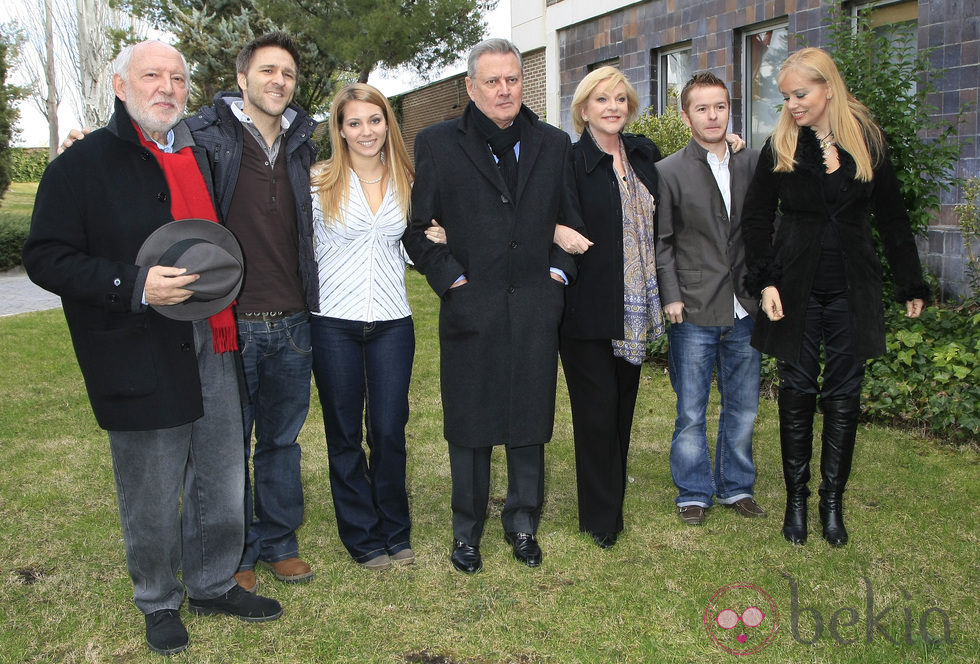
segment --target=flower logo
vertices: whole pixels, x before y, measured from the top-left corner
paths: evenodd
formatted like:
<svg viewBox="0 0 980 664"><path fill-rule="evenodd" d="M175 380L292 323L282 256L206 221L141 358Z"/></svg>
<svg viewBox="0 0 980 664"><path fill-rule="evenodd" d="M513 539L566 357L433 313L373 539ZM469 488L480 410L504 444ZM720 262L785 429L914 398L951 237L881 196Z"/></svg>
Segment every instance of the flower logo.
<svg viewBox="0 0 980 664"><path fill-rule="evenodd" d="M723 587L716 591L709 601L704 613L704 624L709 637L723 651L737 655L745 655L758 653L772 643L779 627L779 612L775 601L763 590L756 585L738 583Z"/></svg>

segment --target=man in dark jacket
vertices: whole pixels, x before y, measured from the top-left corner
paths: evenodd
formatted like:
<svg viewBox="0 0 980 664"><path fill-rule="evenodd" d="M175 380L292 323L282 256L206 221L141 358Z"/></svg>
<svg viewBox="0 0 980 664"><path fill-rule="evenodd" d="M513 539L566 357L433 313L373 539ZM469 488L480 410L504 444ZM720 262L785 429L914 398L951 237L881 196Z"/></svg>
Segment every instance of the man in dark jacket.
<svg viewBox="0 0 980 664"><path fill-rule="evenodd" d="M698 72L681 90L682 117L694 135L686 147L656 164L660 180L656 260L661 299L668 322L670 379L677 396L677 413L670 457L671 472L678 491L676 502L681 520L690 525L702 525L713 498L745 517L766 516L753 497L755 471L752 453L753 428L758 406L761 356L750 344L757 304L742 284L746 269L739 214L759 156L755 149L732 153L726 144L730 99L725 83L709 72ZM706 411L714 372L722 401L713 471L706 433Z"/></svg>
<svg viewBox="0 0 980 664"><path fill-rule="evenodd" d="M259 559L267 564L276 577L285 582L310 582L313 570L299 556L296 532L303 520L304 502L301 480L301 451L297 439L309 409L312 361L309 312L319 310L317 269L314 256L309 171L318 149L311 139L316 123L299 107L291 103L298 76L298 51L290 36L277 32L261 36L242 48L235 63L241 93L219 93L212 107L204 107L187 122L196 143L206 150L214 178L219 212L224 223L237 236L245 256L246 274L235 311L249 398L243 406L245 459L250 456L253 425L255 431L254 482L246 484L246 541L236 580L248 590L256 589L255 567Z"/></svg>
<svg viewBox="0 0 980 664"><path fill-rule="evenodd" d="M540 121L522 103L521 53L508 40L490 39L475 46L469 56L466 84L471 101L462 117L423 130L416 139L416 178L412 198L411 222L404 239L408 253L440 298L441 391L451 467L454 546L450 561L460 571L473 574L483 566L479 550L487 510L492 446L507 445L508 491L502 517L506 537L519 561L534 568L543 557L535 536L543 500L544 482L543 446L552 436L556 392L558 335L566 280L576 276L573 258L552 243L556 222L584 231L579 214L571 167L571 142L565 133ZM447 244L434 244L423 234L433 218L445 228Z"/></svg>
<svg viewBox="0 0 980 664"><path fill-rule="evenodd" d="M187 65L176 49L151 40L124 48L114 63L115 112L106 127L93 133L83 144L56 159L46 170L38 189L29 237L24 249L24 265L34 282L61 296L73 344L98 424L108 431L124 541L136 606L145 614L147 643L153 651L171 655L186 648L190 640L177 612L187 590L190 611L202 614L226 613L248 621L272 620L282 614L278 602L246 593L233 579L242 548L244 466L240 457L241 423L234 322L229 310L195 322L175 320L157 311L186 301L193 293L186 288L198 278L174 267L136 265L138 251L150 233L177 217L217 220L211 196L209 172L202 149L195 147L185 124L180 122L187 96Z"/></svg>

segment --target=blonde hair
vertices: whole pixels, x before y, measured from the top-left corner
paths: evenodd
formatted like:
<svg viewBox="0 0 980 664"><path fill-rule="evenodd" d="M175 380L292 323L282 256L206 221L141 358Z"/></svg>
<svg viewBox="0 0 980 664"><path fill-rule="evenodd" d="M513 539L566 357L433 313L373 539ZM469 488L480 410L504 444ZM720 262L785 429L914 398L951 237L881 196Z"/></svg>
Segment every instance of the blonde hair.
<svg viewBox="0 0 980 664"><path fill-rule="evenodd" d="M869 109L850 93L833 60L827 52L818 48L806 47L790 55L781 66L776 79L779 84L787 72L794 71L812 82L824 83L829 86L832 96L826 101L830 120L830 129L838 145L852 156L856 165L856 176L859 181L870 181L873 177L873 170L884 154L884 139L880 129L873 120ZM796 166L795 157L799 129L786 104L784 104L771 140L776 159L775 172L792 172Z"/></svg>
<svg viewBox="0 0 980 664"><path fill-rule="evenodd" d="M383 147L385 158L386 177L389 185L393 185L401 208L406 212L406 223L411 199L411 186L414 179L414 169L409 159L393 109L387 99L379 90L367 84L355 83L344 87L335 96L331 104L329 124L331 149L331 158L316 163L311 170L311 186L320 199L325 224L330 225L341 219L341 211L347 206L349 197L351 162L348 145L341 135L346 104L351 101L361 101L381 107L388 129Z"/></svg>
<svg viewBox="0 0 980 664"><path fill-rule="evenodd" d="M583 120L581 111L593 91L602 83L608 83L610 92L621 83L625 84L628 109L627 125L635 120L639 112L639 103L637 93L625 75L615 67L609 66L604 66L594 70L585 76L578 85L574 94L571 109L573 126L576 132L580 134L584 133L587 122Z"/></svg>

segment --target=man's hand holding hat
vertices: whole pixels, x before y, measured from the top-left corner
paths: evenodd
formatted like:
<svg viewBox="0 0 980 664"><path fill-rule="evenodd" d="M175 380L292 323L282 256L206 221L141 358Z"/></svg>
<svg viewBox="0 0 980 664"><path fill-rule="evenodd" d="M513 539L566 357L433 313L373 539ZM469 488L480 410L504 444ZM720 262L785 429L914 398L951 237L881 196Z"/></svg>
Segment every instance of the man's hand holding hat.
<svg viewBox="0 0 980 664"><path fill-rule="evenodd" d="M219 313L231 304L241 288L243 277L243 257L240 246L232 233L222 225L205 219L183 219L163 224L147 237L138 253L135 264L148 267L144 290L145 302L162 315L175 320L200 320Z"/></svg>
<svg viewBox="0 0 980 664"><path fill-rule="evenodd" d="M160 306L180 304L195 293L185 287L201 278L199 274L185 274L187 270L185 268L156 265L149 268L144 288L144 295L147 304Z"/></svg>

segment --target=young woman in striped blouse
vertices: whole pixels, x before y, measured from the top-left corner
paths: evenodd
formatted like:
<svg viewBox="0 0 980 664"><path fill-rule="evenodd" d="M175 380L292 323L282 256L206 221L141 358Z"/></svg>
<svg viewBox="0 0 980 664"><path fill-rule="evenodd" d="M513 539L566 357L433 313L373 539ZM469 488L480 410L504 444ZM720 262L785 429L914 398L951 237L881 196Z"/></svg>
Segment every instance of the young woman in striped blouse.
<svg viewBox="0 0 980 664"><path fill-rule="evenodd" d="M406 258L400 242L406 223L414 174L392 108L382 93L367 84L355 84L344 87L334 98L329 119L332 157L314 165L310 175L313 198L315 246L320 285L320 310L312 318L314 374L322 407L329 459L331 488L340 538L355 562L374 571L415 561L410 544L410 519L406 486L406 451L405 428L409 414L408 393L415 347L414 330L404 282ZM362 421L366 426L367 457L362 444Z"/></svg>

